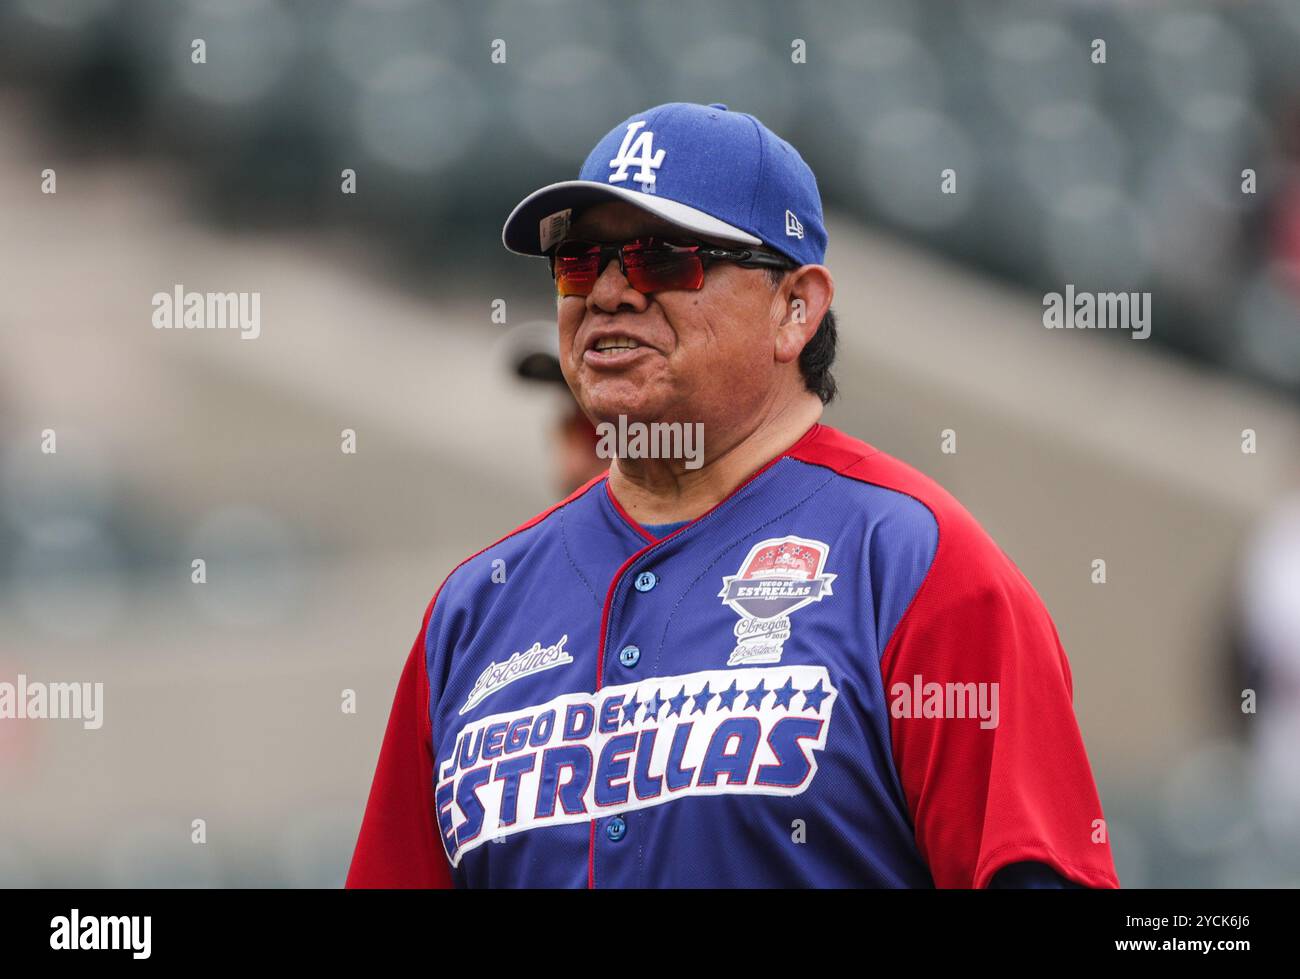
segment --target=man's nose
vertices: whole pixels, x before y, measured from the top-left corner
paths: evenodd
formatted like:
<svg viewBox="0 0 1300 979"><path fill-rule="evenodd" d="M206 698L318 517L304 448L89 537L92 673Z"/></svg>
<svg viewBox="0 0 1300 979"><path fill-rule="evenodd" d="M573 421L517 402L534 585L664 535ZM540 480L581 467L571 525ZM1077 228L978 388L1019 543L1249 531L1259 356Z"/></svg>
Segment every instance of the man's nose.
<svg viewBox="0 0 1300 979"><path fill-rule="evenodd" d="M614 256L603 268L588 298L590 306L595 306L607 312L613 312L624 307L643 308L647 300L645 296L631 287L623 273L618 259Z"/></svg>

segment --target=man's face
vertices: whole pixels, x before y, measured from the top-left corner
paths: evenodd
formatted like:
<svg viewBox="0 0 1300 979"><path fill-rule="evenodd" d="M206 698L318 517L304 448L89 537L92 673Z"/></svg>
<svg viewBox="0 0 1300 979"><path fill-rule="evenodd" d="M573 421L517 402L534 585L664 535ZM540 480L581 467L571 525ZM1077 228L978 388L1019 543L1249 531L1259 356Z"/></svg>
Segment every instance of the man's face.
<svg viewBox="0 0 1300 979"><path fill-rule="evenodd" d="M707 265L703 289L642 294L631 288L615 260L609 261L588 297L567 296L557 299L561 368L578 402L593 420L614 422L621 414L633 421L675 421L723 424L754 415L775 381L774 339L782 314L780 299L762 269L745 269L725 261ZM614 202L592 206L575 221L567 237L617 243L644 235L699 239L626 203ZM635 340L635 349L597 350L612 338Z"/></svg>

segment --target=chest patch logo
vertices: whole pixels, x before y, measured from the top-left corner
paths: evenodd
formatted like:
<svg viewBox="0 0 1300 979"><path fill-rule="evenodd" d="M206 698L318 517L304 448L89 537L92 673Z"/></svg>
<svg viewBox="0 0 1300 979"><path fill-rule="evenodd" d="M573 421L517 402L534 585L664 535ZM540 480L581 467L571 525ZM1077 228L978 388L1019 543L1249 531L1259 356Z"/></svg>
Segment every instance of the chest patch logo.
<svg viewBox="0 0 1300 979"><path fill-rule="evenodd" d="M528 650L512 654L509 659L501 663L493 662L479 675L464 706L460 709L459 714L464 715L489 696L515 681L542 671L572 663L573 659L564 648L569 637L565 634L553 645L544 647L537 641Z"/></svg>
<svg viewBox="0 0 1300 979"><path fill-rule="evenodd" d="M832 594L831 585L837 575L822 573L829 554L829 546L823 542L788 536L764 540L754 545L735 575L724 576L722 589L718 597L741 617L733 629L737 642L726 664L732 666L780 662L785 641L791 636L791 616L795 611Z"/></svg>

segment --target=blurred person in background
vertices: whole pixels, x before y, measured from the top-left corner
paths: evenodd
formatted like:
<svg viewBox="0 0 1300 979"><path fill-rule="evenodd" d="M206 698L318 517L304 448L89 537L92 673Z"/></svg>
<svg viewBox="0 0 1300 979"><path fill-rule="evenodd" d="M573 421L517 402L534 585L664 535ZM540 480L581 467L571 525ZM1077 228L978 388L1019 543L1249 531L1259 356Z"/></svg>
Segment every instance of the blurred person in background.
<svg viewBox="0 0 1300 979"><path fill-rule="evenodd" d="M1248 545L1240 577L1239 600L1241 631L1240 651L1244 658L1239 674L1256 695L1254 714L1247 715L1248 744L1254 761L1252 776L1260 820L1269 837L1293 858L1300 843L1300 705L1300 493L1294 493L1260 520Z"/></svg>
<svg viewBox="0 0 1300 979"><path fill-rule="evenodd" d="M1297 310L1300 310L1300 101L1291 107L1279 129L1279 141L1286 151L1280 177L1281 188L1277 195L1271 219L1270 237L1271 257L1279 266ZM1299 322L1295 329L1300 330Z"/></svg>
<svg viewBox="0 0 1300 979"><path fill-rule="evenodd" d="M549 423L549 440L553 470L553 482L561 499L608 469L608 464L597 456L597 430L574 399L561 370L554 324L543 321L532 321L513 328L504 338L507 366L512 375L525 382L542 385L553 390L555 405Z"/></svg>

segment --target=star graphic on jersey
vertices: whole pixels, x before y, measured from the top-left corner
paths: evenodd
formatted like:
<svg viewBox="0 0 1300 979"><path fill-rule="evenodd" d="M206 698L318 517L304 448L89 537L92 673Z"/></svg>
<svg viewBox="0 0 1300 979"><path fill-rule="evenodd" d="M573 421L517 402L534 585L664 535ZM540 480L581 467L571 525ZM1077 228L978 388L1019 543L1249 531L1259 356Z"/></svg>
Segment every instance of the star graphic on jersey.
<svg viewBox="0 0 1300 979"><path fill-rule="evenodd" d="M645 702L646 710L642 720L648 720L653 717L657 722L659 712L665 703L660 697L658 688L656 689L653 697Z"/></svg>
<svg viewBox="0 0 1300 979"><path fill-rule="evenodd" d="M822 679L819 678L818 682L814 688L802 691L805 699L804 709L812 708L816 712L820 713L820 708L823 701L830 693L824 690Z"/></svg>
<svg viewBox="0 0 1300 979"><path fill-rule="evenodd" d="M719 710L725 707L729 712L733 710L734 701L740 694L736 680L733 679L731 686L727 690L717 693L720 701Z"/></svg>
<svg viewBox="0 0 1300 979"><path fill-rule="evenodd" d="M623 706L624 718L621 726L632 725L635 721L635 712L642 705L636 698L636 693L633 691L629 700Z"/></svg>
<svg viewBox="0 0 1300 979"><path fill-rule="evenodd" d="M756 710L760 708L762 703L768 692L765 687L765 681L760 679L759 684L754 688L746 692L747 698L746 709L752 707Z"/></svg>
<svg viewBox="0 0 1300 979"><path fill-rule="evenodd" d="M676 715L680 717L680 713L688 697L685 693L684 684L678 694L667 701L670 706L668 716Z"/></svg>
<svg viewBox="0 0 1300 979"><path fill-rule="evenodd" d="M773 692L775 699L774 706L779 706L789 710L792 699L798 691L793 687L792 677L787 679L787 683Z"/></svg>
<svg viewBox="0 0 1300 979"><path fill-rule="evenodd" d="M710 692L710 686L707 682L703 689L697 694L693 696L695 702L695 706L690 713L706 713L708 702L713 698L714 694Z"/></svg>

